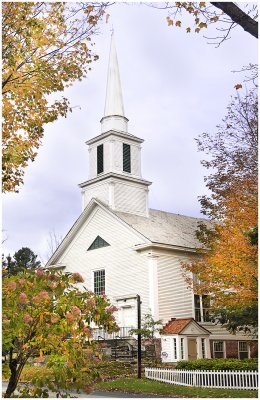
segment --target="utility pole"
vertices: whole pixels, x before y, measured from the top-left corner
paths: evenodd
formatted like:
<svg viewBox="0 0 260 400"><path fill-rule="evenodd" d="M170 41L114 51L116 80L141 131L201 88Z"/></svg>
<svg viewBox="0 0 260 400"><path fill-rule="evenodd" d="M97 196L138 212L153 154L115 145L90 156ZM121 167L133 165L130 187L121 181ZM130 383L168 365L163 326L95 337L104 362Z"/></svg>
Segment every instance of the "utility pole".
<svg viewBox="0 0 260 400"><path fill-rule="evenodd" d="M137 361L137 368L138 376L137 374L138 379L141 379L141 333L138 333L138 342ZM140 332L141 328L141 304L140 295L136 295L137 301L137 328Z"/></svg>

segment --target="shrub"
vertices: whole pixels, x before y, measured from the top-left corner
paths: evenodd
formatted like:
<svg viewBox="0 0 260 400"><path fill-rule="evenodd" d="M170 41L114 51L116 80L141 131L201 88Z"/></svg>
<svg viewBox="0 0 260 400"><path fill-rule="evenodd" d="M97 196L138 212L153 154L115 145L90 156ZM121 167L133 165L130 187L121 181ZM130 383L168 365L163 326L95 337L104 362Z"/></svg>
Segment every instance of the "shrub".
<svg viewBox="0 0 260 400"><path fill-rule="evenodd" d="M53 372L52 369L44 365L40 366L34 366L26 365L23 370L21 374L21 381L24 382L30 382L36 378L36 377L43 380L47 380L45 379L51 380Z"/></svg>
<svg viewBox="0 0 260 400"><path fill-rule="evenodd" d="M258 370L258 364L257 359L248 359L244 360L234 359L197 359L199 360L185 361L179 361L176 365L176 369L195 370L226 370L224 371L231 370Z"/></svg>

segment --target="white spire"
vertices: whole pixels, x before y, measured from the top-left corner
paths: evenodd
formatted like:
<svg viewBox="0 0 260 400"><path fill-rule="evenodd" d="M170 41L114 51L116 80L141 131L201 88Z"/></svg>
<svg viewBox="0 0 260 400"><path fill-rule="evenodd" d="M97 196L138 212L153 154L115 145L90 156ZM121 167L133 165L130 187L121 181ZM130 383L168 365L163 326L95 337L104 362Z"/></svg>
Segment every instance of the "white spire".
<svg viewBox="0 0 260 400"><path fill-rule="evenodd" d="M109 62L107 81L106 96L105 105L104 116L101 120L101 131L104 132L112 129L127 132L127 125L128 119L125 117L124 112L123 100L120 77L117 56L115 44L114 32L112 30Z"/></svg>

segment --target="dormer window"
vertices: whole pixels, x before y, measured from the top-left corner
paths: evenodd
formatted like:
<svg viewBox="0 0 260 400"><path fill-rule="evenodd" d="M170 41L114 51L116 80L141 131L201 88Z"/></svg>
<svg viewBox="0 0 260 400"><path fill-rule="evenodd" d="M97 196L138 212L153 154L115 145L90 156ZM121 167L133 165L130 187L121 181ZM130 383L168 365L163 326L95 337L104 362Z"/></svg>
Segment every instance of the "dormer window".
<svg viewBox="0 0 260 400"><path fill-rule="evenodd" d="M98 146L97 147L97 174L99 174L103 172L104 170L103 153L103 144L102 144Z"/></svg>
<svg viewBox="0 0 260 400"><path fill-rule="evenodd" d="M129 144L127 144L123 143L123 171L126 172L131 173L131 149Z"/></svg>

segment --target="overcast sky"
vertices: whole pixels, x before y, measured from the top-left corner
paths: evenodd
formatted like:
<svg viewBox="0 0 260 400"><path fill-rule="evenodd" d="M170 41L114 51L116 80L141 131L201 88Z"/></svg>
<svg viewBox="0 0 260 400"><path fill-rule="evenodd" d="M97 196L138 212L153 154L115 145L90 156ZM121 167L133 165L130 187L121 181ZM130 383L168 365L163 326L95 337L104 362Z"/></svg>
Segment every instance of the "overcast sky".
<svg viewBox="0 0 260 400"><path fill-rule="evenodd" d="M216 127L225 115L231 95L236 95L234 85L243 80L243 75L231 72L240 69L244 65L257 62L257 40L239 28L233 31L232 38L218 48L208 44L201 34L187 34L185 30L167 25L165 12L137 4L131 5L116 4L109 9L110 16L108 24L102 23L99 34L95 39L95 48L101 59L92 65L92 70L84 81L76 83L64 93L70 100L71 106L75 107L72 113L45 127L45 136L35 162L31 163L26 170L24 183L18 194L4 194L3 199L3 224L4 234L7 238L3 246L4 254L13 253L22 247L29 247L45 262L49 252L47 242L50 231L55 231L58 236L64 236L81 213L81 195L78 184L88 179L88 153L85 141L100 133L100 120L103 115L111 31L112 23L114 28L123 93L125 113L129 121L129 132L145 140L142 146L142 177L153 182L150 188L149 199L150 208L197 217L201 215L198 197L206 193L203 177L207 171L199 164L204 155L198 152L194 138L203 132L216 132Z"/></svg>

